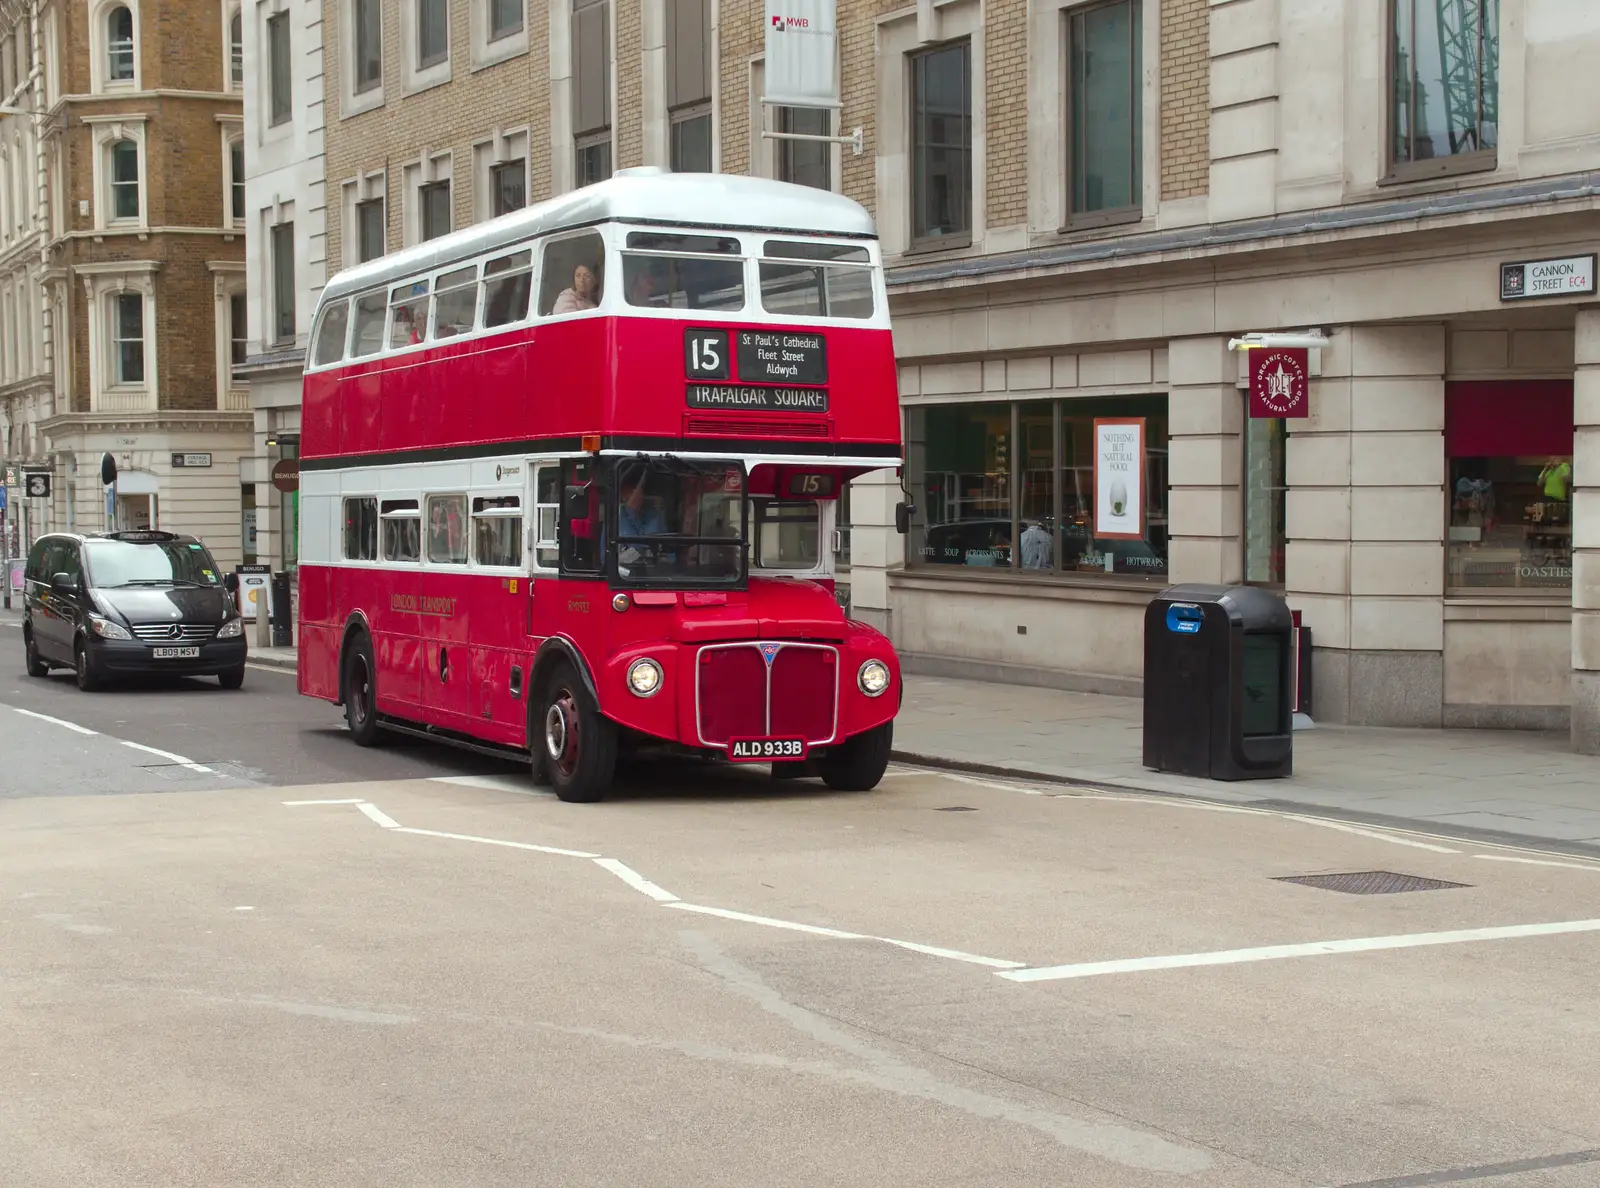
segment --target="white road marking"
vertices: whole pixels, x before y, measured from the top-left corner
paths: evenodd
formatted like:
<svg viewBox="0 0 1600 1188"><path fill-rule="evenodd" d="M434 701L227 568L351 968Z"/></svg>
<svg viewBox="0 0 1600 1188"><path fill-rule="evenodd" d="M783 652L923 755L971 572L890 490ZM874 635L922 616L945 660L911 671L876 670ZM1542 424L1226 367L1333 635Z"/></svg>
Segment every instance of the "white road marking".
<svg viewBox="0 0 1600 1188"><path fill-rule="evenodd" d="M400 829L399 823L384 813L374 805L366 802L358 802L357 807L367 817L386 829Z"/></svg>
<svg viewBox="0 0 1600 1188"><path fill-rule="evenodd" d="M524 795L553 796L549 790L534 786L528 778L519 779L501 776L443 776L427 778L432 782L472 788L500 791Z"/></svg>
<svg viewBox="0 0 1600 1188"><path fill-rule="evenodd" d="M167 751L124 739L116 739L120 744L126 747L157 756L193 772L204 774L215 774L212 769L180 755Z"/></svg>
<svg viewBox="0 0 1600 1188"><path fill-rule="evenodd" d="M644 877L630 867L616 859L600 857L593 859L595 864L612 873L628 885L655 900L665 903L678 902L679 898Z"/></svg>
<svg viewBox="0 0 1600 1188"><path fill-rule="evenodd" d="M280 802L285 806L293 807L298 806L333 805L355 805L363 803L362 798L348 798L346 799L323 799L299 800Z"/></svg>
<svg viewBox="0 0 1600 1188"><path fill-rule="evenodd" d="M1508 855L1475 854L1473 857L1483 860L1497 861L1539 866L1588 871L1592 873L1600 873L1600 865L1534 859Z"/></svg>
<svg viewBox="0 0 1600 1188"><path fill-rule="evenodd" d="M255 910L253 906L241 905L242 906L237 906L233 909L237 912L250 912Z"/></svg>
<svg viewBox="0 0 1600 1188"><path fill-rule="evenodd" d="M1246 963L1300 957L1376 951L1600 931L1600 919L1492 927L1441 932L1315 942L1189 954L1126 959L1023 969L1000 973L995 976L1018 982L1037 982L1181 968Z"/></svg>
<svg viewBox="0 0 1600 1188"><path fill-rule="evenodd" d="M1461 850L1430 843L1418 841L1371 829L1362 828L1324 818L1294 814L1284 814L1288 819L1315 826L1339 831L1393 844L1439 853L1458 854Z"/></svg>
<svg viewBox="0 0 1600 1188"><path fill-rule="evenodd" d="M870 938L898 947L923 954L999 969L1024 969L1026 963L986 957L965 952L883 937Z"/></svg>
<svg viewBox="0 0 1600 1188"><path fill-rule="evenodd" d="M680 901L665 905L672 908L730 920L839 939L875 939L862 934L777 919L725 909L685 903Z"/></svg>
<svg viewBox="0 0 1600 1188"><path fill-rule="evenodd" d="M17 707L11 707L16 713L59 726L83 735L92 736L99 735L97 731L84 727L72 722Z"/></svg>
<svg viewBox="0 0 1600 1188"><path fill-rule="evenodd" d="M593 853L547 846L423 829L406 827L397 827L397 832L414 835L451 839L569 857L588 859L595 859L601 856Z"/></svg>

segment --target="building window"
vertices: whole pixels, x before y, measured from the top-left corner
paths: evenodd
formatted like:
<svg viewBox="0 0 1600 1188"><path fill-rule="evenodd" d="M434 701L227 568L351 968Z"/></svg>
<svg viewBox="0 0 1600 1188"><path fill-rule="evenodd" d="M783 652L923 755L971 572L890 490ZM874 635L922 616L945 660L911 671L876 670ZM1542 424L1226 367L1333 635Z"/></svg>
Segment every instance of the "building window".
<svg viewBox="0 0 1600 1188"><path fill-rule="evenodd" d="M1574 386L1571 381L1453 382L1446 385L1445 447L1449 463L1448 589L1463 591L1493 590L1528 593L1566 592L1572 585L1574 520L1573 516Z"/></svg>
<svg viewBox="0 0 1600 1188"><path fill-rule="evenodd" d="M113 143L109 148L112 219L137 221L140 216L139 148L134 141L120 140Z"/></svg>
<svg viewBox="0 0 1600 1188"><path fill-rule="evenodd" d="M1108 221L1104 216L1142 210L1142 38L1139 0L1122 0L1071 11L1068 21L1068 119L1070 218L1076 223Z"/></svg>
<svg viewBox="0 0 1600 1188"><path fill-rule="evenodd" d="M680 173L708 173L712 171L712 147L711 143L712 119L709 107L673 113L670 126L670 164L672 171Z"/></svg>
<svg viewBox="0 0 1600 1188"><path fill-rule="evenodd" d="M230 360L233 366L243 365L248 355L247 344L248 331L246 297L245 292L236 292L229 295L229 332Z"/></svg>
<svg viewBox="0 0 1600 1188"><path fill-rule="evenodd" d="M914 243L938 242L955 237L968 238L971 233L971 119L970 42L963 41L912 55L911 77L912 151L912 239Z"/></svg>
<svg viewBox="0 0 1600 1188"><path fill-rule="evenodd" d="M515 34L522 31L524 22L523 0L488 0L489 12L488 36L490 41L498 40Z"/></svg>
<svg viewBox="0 0 1600 1188"><path fill-rule="evenodd" d="M610 133L610 65L609 0L573 0L571 24L572 52L572 102L576 160L575 177L579 187L611 176L612 168Z"/></svg>
<svg viewBox="0 0 1600 1188"><path fill-rule="evenodd" d="M144 310L142 293L117 293L113 299L113 382L120 385L138 385L145 382Z"/></svg>
<svg viewBox="0 0 1600 1188"><path fill-rule="evenodd" d="M128 7L120 6L111 10L107 17L108 78L112 81L132 81L135 77L135 52L133 15Z"/></svg>
<svg viewBox="0 0 1600 1188"><path fill-rule="evenodd" d="M353 0L355 94L360 94L380 86L382 79L382 35L381 0Z"/></svg>
<svg viewBox="0 0 1600 1188"><path fill-rule="evenodd" d="M451 197L450 182L446 180L420 186L418 190L419 216L419 238L424 241L448 234L451 229Z"/></svg>
<svg viewBox="0 0 1600 1188"><path fill-rule="evenodd" d="M448 0L415 0L416 6L418 61L418 70L425 70L447 60L449 48L449 23Z"/></svg>
<svg viewBox="0 0 1600 1188"><path fill-rule="evenodd" d="M358 262L365 262L382 256L385 252L385 202L382 197L359 202L356 206L358 253Z"/></svg>
<svg viewBox="0 0 1600 1188"><path fill-rule="evenodd" d="M1163 583L1167 578L1167 417L1165 396L1097 398L916 407L907 410L907 477L917 506L906 550L911 565L998 568L1030 573L1077 574L1098 581L1109 577ZM1105 480L1108 506L1097 513L1095 455L1098 421L1134 422L1142 431L1139 474ZM1097 514L1124 515L1131 509L1139 512L1131 531L1096 529Z"/></svg>
<svg viewBox="0 0 1600 1188"><path fill-rule="evenodd" d="M267 20L267 41L269 72L269 117L271 125L276 126L288 121L292 115L292 75L291 71L289 13L277 13Z"/></svg>
<svg viewBox="0 0 1600 1188"><path fill-rule="evenodd" d="M1443 172L1467 158L1478 158L1474 163L1490 168L1497 143L1500 0L1393 0L1392 117L1392 152L1394 165L1409 172Z"/></svg>
<svg viewBox="0 0 1600 1188"><path fill-rule="evenodd" d="M823 141L777 140L776 145L776 171L778 180L825 190L831 190L831 145ZM832 115L831 110L818 108L778 107L775 111L775 131L788 134L815 136L832 136Z"/></svg>
<svg viewBox="0 0 1600 1188"><path fill-rule="evenodd" d="M235 224L242 224L246 216L246 183L244 146L242 141L236 140L229 143L229 164L230 216Z"/></svg>
<svg viewBox="0 0 1600 1188"><path fill-rule="evenodd" d="M235 88L242 87L244 80L244 49L242 12L236 9L232 15L229 25L229 43L230 85Z"/></svg>
<svg viewBox="0 0 1600 1188"><path fill-rule="evenodd" d="M1287 434L1285 421L1277 418L1251 418L1246 420L1244 437L1245 579L1247 583L1280 586L1285 582L1286 512L1286 458Z"/></svg>
<svg viewBox="0 0 1600 1188"><path fill-rule="evenodd" d="M491 211L494 218L526 206L526 166L523 160L492 165L490 172Z"/></svg>
<svg viewBox="0 0 1600 1188"><path fill-rule="evenodd" d="M296 331L295 253L294 223L275 224L271 229L272 303L273 316L272 331L275 342L284 343L293 341Z"/></svg>

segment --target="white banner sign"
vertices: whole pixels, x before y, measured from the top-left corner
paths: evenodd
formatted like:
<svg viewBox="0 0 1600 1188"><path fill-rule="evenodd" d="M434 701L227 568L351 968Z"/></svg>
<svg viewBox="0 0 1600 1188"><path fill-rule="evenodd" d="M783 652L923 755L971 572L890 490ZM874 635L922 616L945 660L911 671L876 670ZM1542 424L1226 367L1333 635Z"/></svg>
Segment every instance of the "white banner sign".
<svg viewBox="0 0 1600 1188"><path fill-rule="evenodd" d="M828 108L840 106L835 68L836 52L836 0L765 0L765 27L764 101L774 105Z"/></svg>
<svg viewBox="0 0 1600 1188"><path fill-rule="evenodd" d="M1094 471L1096 498L1093 531L1095 539L1142 539L1145 533L1142 500L1144 489L1144 418L1110 418L1095 420L1095 458Z"/></svg>

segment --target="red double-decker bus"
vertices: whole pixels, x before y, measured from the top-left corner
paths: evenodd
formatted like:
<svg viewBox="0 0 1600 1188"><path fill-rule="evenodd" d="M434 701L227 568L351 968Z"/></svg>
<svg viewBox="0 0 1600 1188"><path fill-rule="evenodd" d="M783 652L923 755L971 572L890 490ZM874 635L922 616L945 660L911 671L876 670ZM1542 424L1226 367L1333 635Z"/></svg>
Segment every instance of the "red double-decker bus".
<svg viewBox="0 0 1600 1188"><path fill-rule="evenodd" d="M878 244L866 210L838 195L754 178L639 170L339 273L323 290L305 376L301 446L299 691L340 704L355 742L372 746L389 729L529 756L563 800L597 800L610 783L620 751L663 746L774 766L775 775L819 774L834 789L870 790L883 776L902 692L898 661L886 637L844 615L834 593L833 541L840 493L854 476L902 464L896 372Z"/></svg>

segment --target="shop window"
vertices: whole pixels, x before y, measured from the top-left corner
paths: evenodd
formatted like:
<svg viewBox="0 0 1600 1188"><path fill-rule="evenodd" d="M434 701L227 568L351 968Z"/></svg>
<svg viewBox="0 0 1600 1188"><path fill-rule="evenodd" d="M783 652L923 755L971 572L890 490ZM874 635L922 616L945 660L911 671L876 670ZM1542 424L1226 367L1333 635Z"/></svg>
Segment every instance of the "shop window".
<svg viewBox="0 0 1600 1188"><path fill-rule="evenodd" d="M1392 35L1390 124L1392 165L1396 176L1423 176L1475 168L1494 168L1497 143L1500 0L1392 0L1393 26Z"/></svg>
<svg viewBox="0 0 1600 1188"><path fill-rule="evenodd" d="M912 239L914 243L942 243L959 238L964 243L972 231L972 203L970 42L964 41L917 53L911 57Z"/></svg>
<svg viewBox="0 0 1600 1188"><path fill-rule="evenodd" d="M1447 589L1460 593L1490 590L1527 593L1567 592L1572 584L1574 408L1573 385L1568 381L1459 382L1446 385L1446 446L1450 502L1447 557Z"/></svg>
<svg viewBox="0 0 1600 1188"><path fill-rule="evenodd" d="M1286 508L1286 424L1281 418L1253 418L1247 420L1244 437L1245 461L1244 501L1245 505L1245 579L1248 583L1281 586L1285 580Z"/></svg>
<svg viewBox="0 0 1600 1188"><path fill-rule="evenodd" d="M1142 36L1139 0L1120 0L1073 10L1068 18L1069 172L1072 223L1079 225L1108 222L1136 215L1142 207Z"/></svg>
<svg viewBox="0 0 1600 1188"><path fill-rule="evenodd" d="M1079 574L1094 579L1167 580L1167 417L1165 396L1059 401L1004 402L911 408L907 414L908 485L917 507L908 542L908 561L911 565L1006 569L1032 574ZM1120 475L1103 470L1103 506L1097 510L1096 451L1108 428L1118 431L1125 446Z"/></svg>

